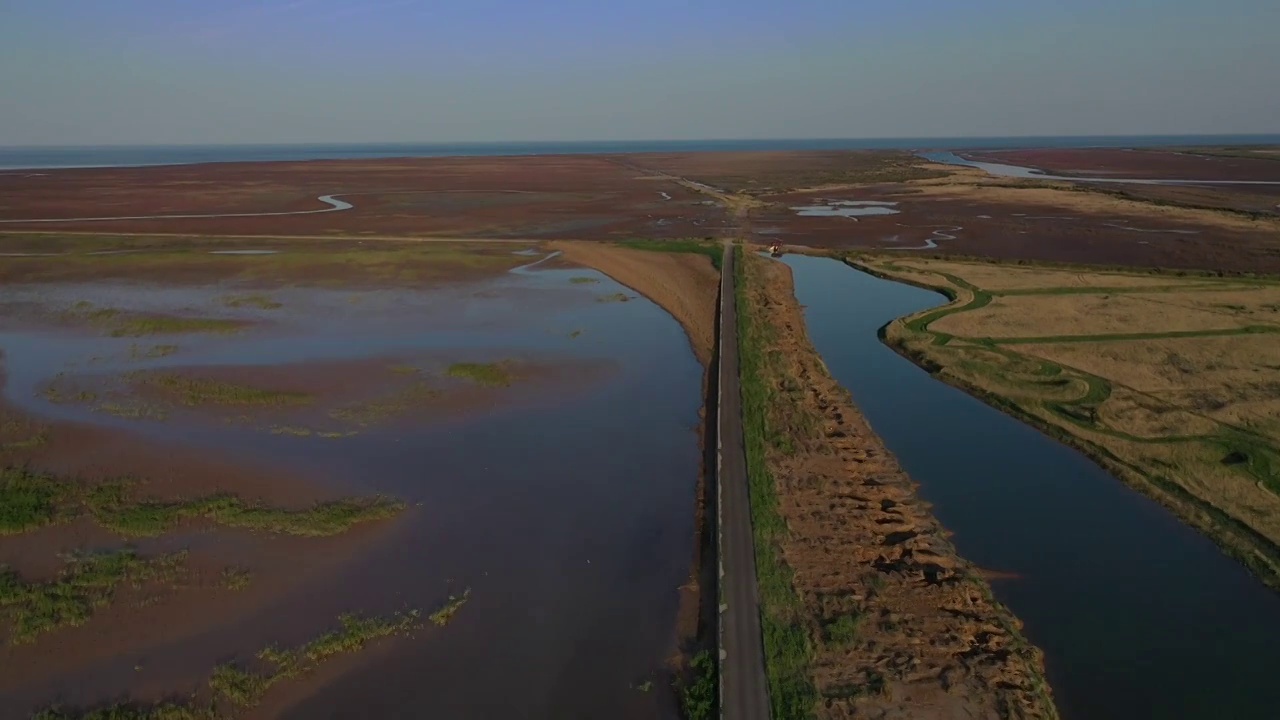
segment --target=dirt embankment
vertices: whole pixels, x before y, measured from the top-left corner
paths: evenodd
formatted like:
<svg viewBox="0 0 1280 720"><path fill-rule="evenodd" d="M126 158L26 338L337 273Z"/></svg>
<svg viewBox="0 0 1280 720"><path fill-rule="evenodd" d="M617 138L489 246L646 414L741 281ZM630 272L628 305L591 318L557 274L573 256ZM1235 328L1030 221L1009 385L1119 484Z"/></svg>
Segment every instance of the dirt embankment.
<svg viewBox="0 0 1280 720"><path fill-rule="evenodd" d="M662 253L587 242L562 241L550 243L552 248L562 251L568 260L597 270L640 293L672 315L688 334L696 356L705 368L709 365L715 339L716 303L720 275L705 256L692 253Z"/></svg>
<svg viewBox="0 0 1280 720"><path fill-rule="evenodd" d="M801 605L794 619L809 635L812 680L819 697L817 713L826 718L876 717L906 720L990 718L1057 718L1045 681L1042 654L1020 635L1018 620L995 600L976 568L958 556L927 504L918 498L915 485L856 410L847 393L830 376L809 341L787 266L750 257L749 310L771 326L773 341L763 352L782 358L767 378L775 397L768 420L769 432L786 434L793 453L769 445L765 460L777 486L778 510L786 526L780 548Z"/></svg>

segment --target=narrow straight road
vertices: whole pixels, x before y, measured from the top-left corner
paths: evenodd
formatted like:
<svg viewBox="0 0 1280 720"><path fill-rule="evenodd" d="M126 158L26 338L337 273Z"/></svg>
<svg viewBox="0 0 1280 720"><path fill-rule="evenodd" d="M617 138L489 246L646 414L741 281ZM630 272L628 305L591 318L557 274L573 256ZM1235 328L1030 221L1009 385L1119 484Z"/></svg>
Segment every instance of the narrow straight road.
<svg viewBox="0 0 1280 720"><path fill-rule="evenodd" d="M719 382L719 434L720 462L718 480L720 519L719 557L721 577L720 637L721 717L727 720L770 720L770 708L764 664L755 558L742 423L742 409L739 373L738 333L733 245L726 243L722 265Z"/></svg>

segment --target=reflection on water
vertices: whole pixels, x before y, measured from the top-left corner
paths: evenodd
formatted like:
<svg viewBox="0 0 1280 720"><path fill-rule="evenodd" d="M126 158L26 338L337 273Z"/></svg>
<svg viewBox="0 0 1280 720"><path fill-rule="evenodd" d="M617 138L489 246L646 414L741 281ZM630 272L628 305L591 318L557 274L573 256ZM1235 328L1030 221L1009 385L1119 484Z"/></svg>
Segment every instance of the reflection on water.
<svg viewBox="0 0 1280 720"><path fill-rule="evenodd" d="M1079 453L925 373L877 340L877 329L891 319L943 303L941 295L862 274L834 260L788 255L811 338L826 364L931 503L962 555L980 566L1015 574L1019 579L993 582L998 598L1026 623L1026 636L1045 651L1050 683L1066 720L1131 720L1135 718L1271 720L1280 704L1280 599L1200 534L1179 522L1169 511L1126 487Z"/></svg>
<svg viewBox="0 0 1280 720"><path fill-rule="evenodd" d="M433 607L449 593L470 586L471 600L445 630L431 628L369 656L369 664L328 686L296 711L296 718L337 717L561 718L570 717L646 718L674 716L669 693L636 691L646 681L662 687L666 659L674 652L677 588L687 581L693 542L694 491L701 456L696 433L702 372L679 325L643 298L620 304L597 299L627 289L594 271L525 269L490 281L422 290L350 290L286 288L265 291L280 308L228 307L222 300L238 288L133 286L120 284L28 285L6 288L7 300L58 314L80 302L132 312L183 312L259 323L237 334L117 338L89 336L81 330L0 323L7 370L6 397L41 416L123 425L157 438L174 438L321 474L366 492L392 493L413 505L412 519L392 538L335 576L321 578L247 619L235 631L265 645L277 639L281 618L312 628L327 628L338 613ZM52 404L37 393L58 372L112 373L181 365L270 364L383 356L417 350L444 351L459 359L605 360L620 369L594 390L499 407L443 425L368 432L338 441L253 434L242 428L219 429L108 418L80 406ZM252 648L227 646L229 630L187 640L177 652L244 653ZM176 355L138 358L130 346L142 342L176 343ZM118 657L84 676L112 676ZM569 282L586 274L595 284Z"/></svg>

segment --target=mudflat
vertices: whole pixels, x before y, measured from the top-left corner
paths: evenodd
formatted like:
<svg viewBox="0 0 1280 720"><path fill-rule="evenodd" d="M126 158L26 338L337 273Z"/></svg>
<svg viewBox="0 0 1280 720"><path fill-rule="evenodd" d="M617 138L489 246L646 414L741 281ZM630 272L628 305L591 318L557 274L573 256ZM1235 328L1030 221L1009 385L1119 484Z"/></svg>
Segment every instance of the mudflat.
<svg viewBox="0 0 1280 720"><path fill-rule="evenodd" d="M610 717L650 717L670 711L672 695L635 689L670 682L681 586L689 580L700 457L695 427L702 374L679 323L623 285L535 246L281 241L266 254L211 254L244 248L232 239L53 238L57 254L7 257L1 335L5 392L0 407L0 642L0 717L81 718L100 711L127 717L314 717L311 701L355 715L378 703L439 707L441 714L515 712L502 702ZM496 662L515 694L478 701L478 685ZM547 670L582 678L590 693L545 681ZM604 438L626 432L635 438L634 451L612 449ZM513 598L540 622L509 622ZM18 237L2 250L25 253L31 239ZM510 645L538 652L511 656Z"/></svg>

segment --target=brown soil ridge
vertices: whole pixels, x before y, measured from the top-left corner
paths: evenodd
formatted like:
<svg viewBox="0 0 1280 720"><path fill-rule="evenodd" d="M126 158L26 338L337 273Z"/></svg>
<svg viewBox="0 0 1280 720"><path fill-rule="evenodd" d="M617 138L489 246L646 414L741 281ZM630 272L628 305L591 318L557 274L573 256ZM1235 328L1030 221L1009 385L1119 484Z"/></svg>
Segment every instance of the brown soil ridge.
<svg viewBox="0 0 1280 720"><path fill-rule="evenodd" d="M551 248L562 251L566 259L601 272L618 282L631 288L656 304L675 318L688 335L696 357L705 368L709 366L715 339L716 304L719 275L707 257L701 254L653 252L591 242L559 241L550 243Z"/></svg>
<svg viewBox="0 0 1280 720"><path fill-rule="evenodd" d="M785 265L748 256L758 280L748 283L749 304L773 326L774 345L765 352L780 352L785 372L770 379L778 395L793 401L776 403L770 421L771 429L788 430L797 450L789 456L769 446L766 460L776 484L779 513L788 527L780 547L802 607L813 650L810 672L820 699L816 712L821 718L877 718L901 720L1057 719L1044 674L1043 654L1020 635L1020 621L994 599L979 570L959 556L907 475L829 373L808 338L800 305L795 299L790 271ZM830 638L831 623L850 615L858 620L851 640Z"/></svg>

